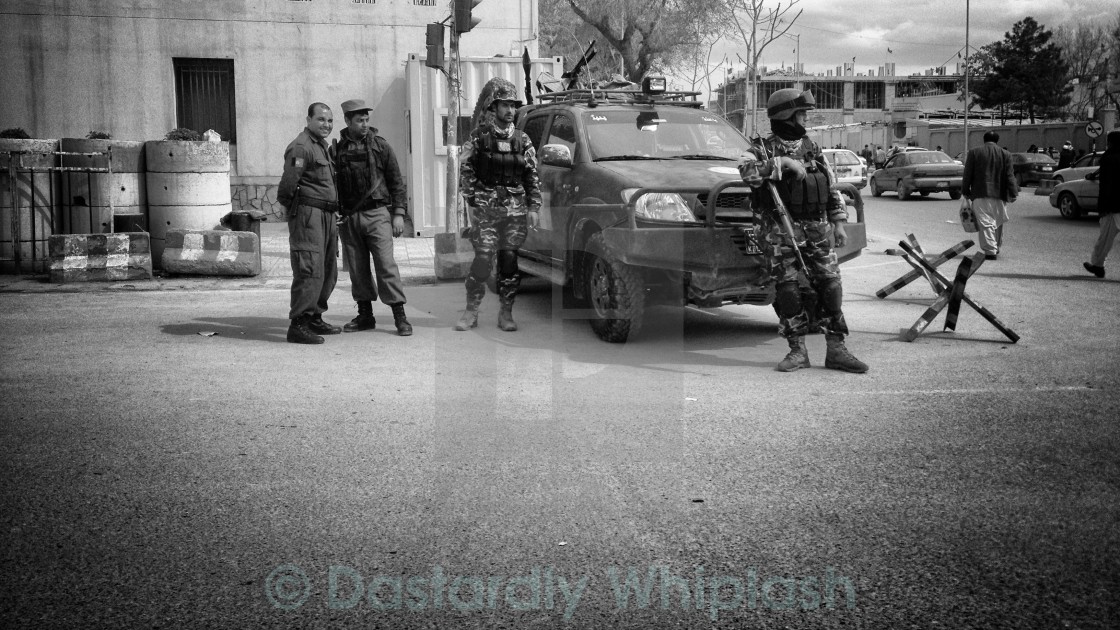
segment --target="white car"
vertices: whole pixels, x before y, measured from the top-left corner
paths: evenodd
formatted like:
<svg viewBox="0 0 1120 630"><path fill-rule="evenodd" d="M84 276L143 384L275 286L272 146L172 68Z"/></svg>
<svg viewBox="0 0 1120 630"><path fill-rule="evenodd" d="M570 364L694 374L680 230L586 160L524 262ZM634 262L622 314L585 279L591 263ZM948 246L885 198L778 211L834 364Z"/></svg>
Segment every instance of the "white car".
<svg viewBox="0 0 1120 630"><path fill-rule="evenodd" d="M823 154L837 176L838 183L850 183L858 189L864 188L868 181L868 169L863 160L852 151L845 149L824 149Z"/></svg>
<svg viewBox="0 0 1120 630"><path fill-rule="evenodd" d="M1078 159L1069 167L1055 171L1050 177L1060 183L1082 179L1088 174L1098 169L1100 164L1100 160L1103 155L1103 151L1099 151L1082 156Z"/></svg>

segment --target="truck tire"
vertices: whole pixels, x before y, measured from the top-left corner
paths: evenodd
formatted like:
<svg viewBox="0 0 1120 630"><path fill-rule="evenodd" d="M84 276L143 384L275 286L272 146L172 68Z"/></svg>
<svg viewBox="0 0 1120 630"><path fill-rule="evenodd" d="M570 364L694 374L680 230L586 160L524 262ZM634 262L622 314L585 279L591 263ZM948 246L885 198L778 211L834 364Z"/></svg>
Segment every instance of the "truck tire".
<svg viewBox="0 0 1120 630"><path fill-rule="evenodd" d="M588 240L585 282L587 303L592 313L590 323L593 330L600 339L612 343L622 343L640 331L645 303L645 292L643 278L637 271L616 259L608 250L602 234L598 232Z"/></svg>

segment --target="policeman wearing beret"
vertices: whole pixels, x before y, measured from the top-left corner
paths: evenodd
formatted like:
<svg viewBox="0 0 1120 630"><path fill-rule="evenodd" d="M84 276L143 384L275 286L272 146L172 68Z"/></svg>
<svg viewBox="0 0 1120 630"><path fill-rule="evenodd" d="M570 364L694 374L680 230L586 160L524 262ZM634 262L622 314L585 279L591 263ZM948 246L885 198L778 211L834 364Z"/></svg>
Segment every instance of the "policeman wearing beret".
<svg viewBox="0 0 1120 630"><path fill-rule="evenodd" d="M290 253L293 276L291 292L290 326L287 333L287 342L319 345L325 341L321 335L341 334L341 328L327 323L321 318L337 280L338 230L335 219L338 208L334 169L329 158L326 140L333 130L333 115L330 108L322 103L313 103L308 109L305 129L285 149L283 173L276 198L287 209Z"/></svg>

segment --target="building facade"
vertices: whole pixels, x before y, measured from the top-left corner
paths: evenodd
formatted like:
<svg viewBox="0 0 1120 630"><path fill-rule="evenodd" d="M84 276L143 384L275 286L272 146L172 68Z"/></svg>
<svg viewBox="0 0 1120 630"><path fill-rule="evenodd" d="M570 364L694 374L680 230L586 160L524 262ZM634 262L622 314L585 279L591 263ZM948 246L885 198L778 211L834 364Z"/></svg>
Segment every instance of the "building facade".
<svg viewBox="0 0 1120 630"><path fill-rule="evenodd" d="M340 104L347 99L362 98L372 107L371 120L403 160L410 150L405 64L411 56L424 56L426 24L447 19L450 5L447 0L217 0L155 3L148 0L0 0L0 76L6 77L0 95L0 129L20 127L36 138L84 138L91 131L107 132L119 140L158 140L174 128L215 129L230 143L235 204L267 204L282 171L282 151L303 127L309 103L324 102L335 110L335 137L344 124ZM460 38L461 54L468 57L520 56L524 48L537 57L537 0L484 0L473 9L481 23ZM476 95L465 93L461 104L469 112ZM424 68L439 77L440 70Z"/></svg>

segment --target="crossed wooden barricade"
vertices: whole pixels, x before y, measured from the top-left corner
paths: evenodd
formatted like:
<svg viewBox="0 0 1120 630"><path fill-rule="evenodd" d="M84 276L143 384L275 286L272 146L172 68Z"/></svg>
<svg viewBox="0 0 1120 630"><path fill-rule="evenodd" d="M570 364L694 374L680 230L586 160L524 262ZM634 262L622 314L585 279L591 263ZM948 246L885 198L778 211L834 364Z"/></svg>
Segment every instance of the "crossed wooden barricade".
<svg viewBox="0 0 1120 630"><path fill-rule="evenodd" d="M913 267L911 271L876 292L876 296L882 299L920 277L924 277L938 297L910 328L902 332L903 340L912 341L948 306L944 330L955 330L962 300L969 305L1014 343L1021 338L1005 325L986 308L971 298L965 291L966 282L979 268L985 260L983 252L978 252L962 260L952 283L938 271L937 267L973 246L973 241L965 240L946 250L932 260L927 260L925 253L913 234L907 234L906 239L898 243L904 251L901 255L905 261Z"/></svg>

